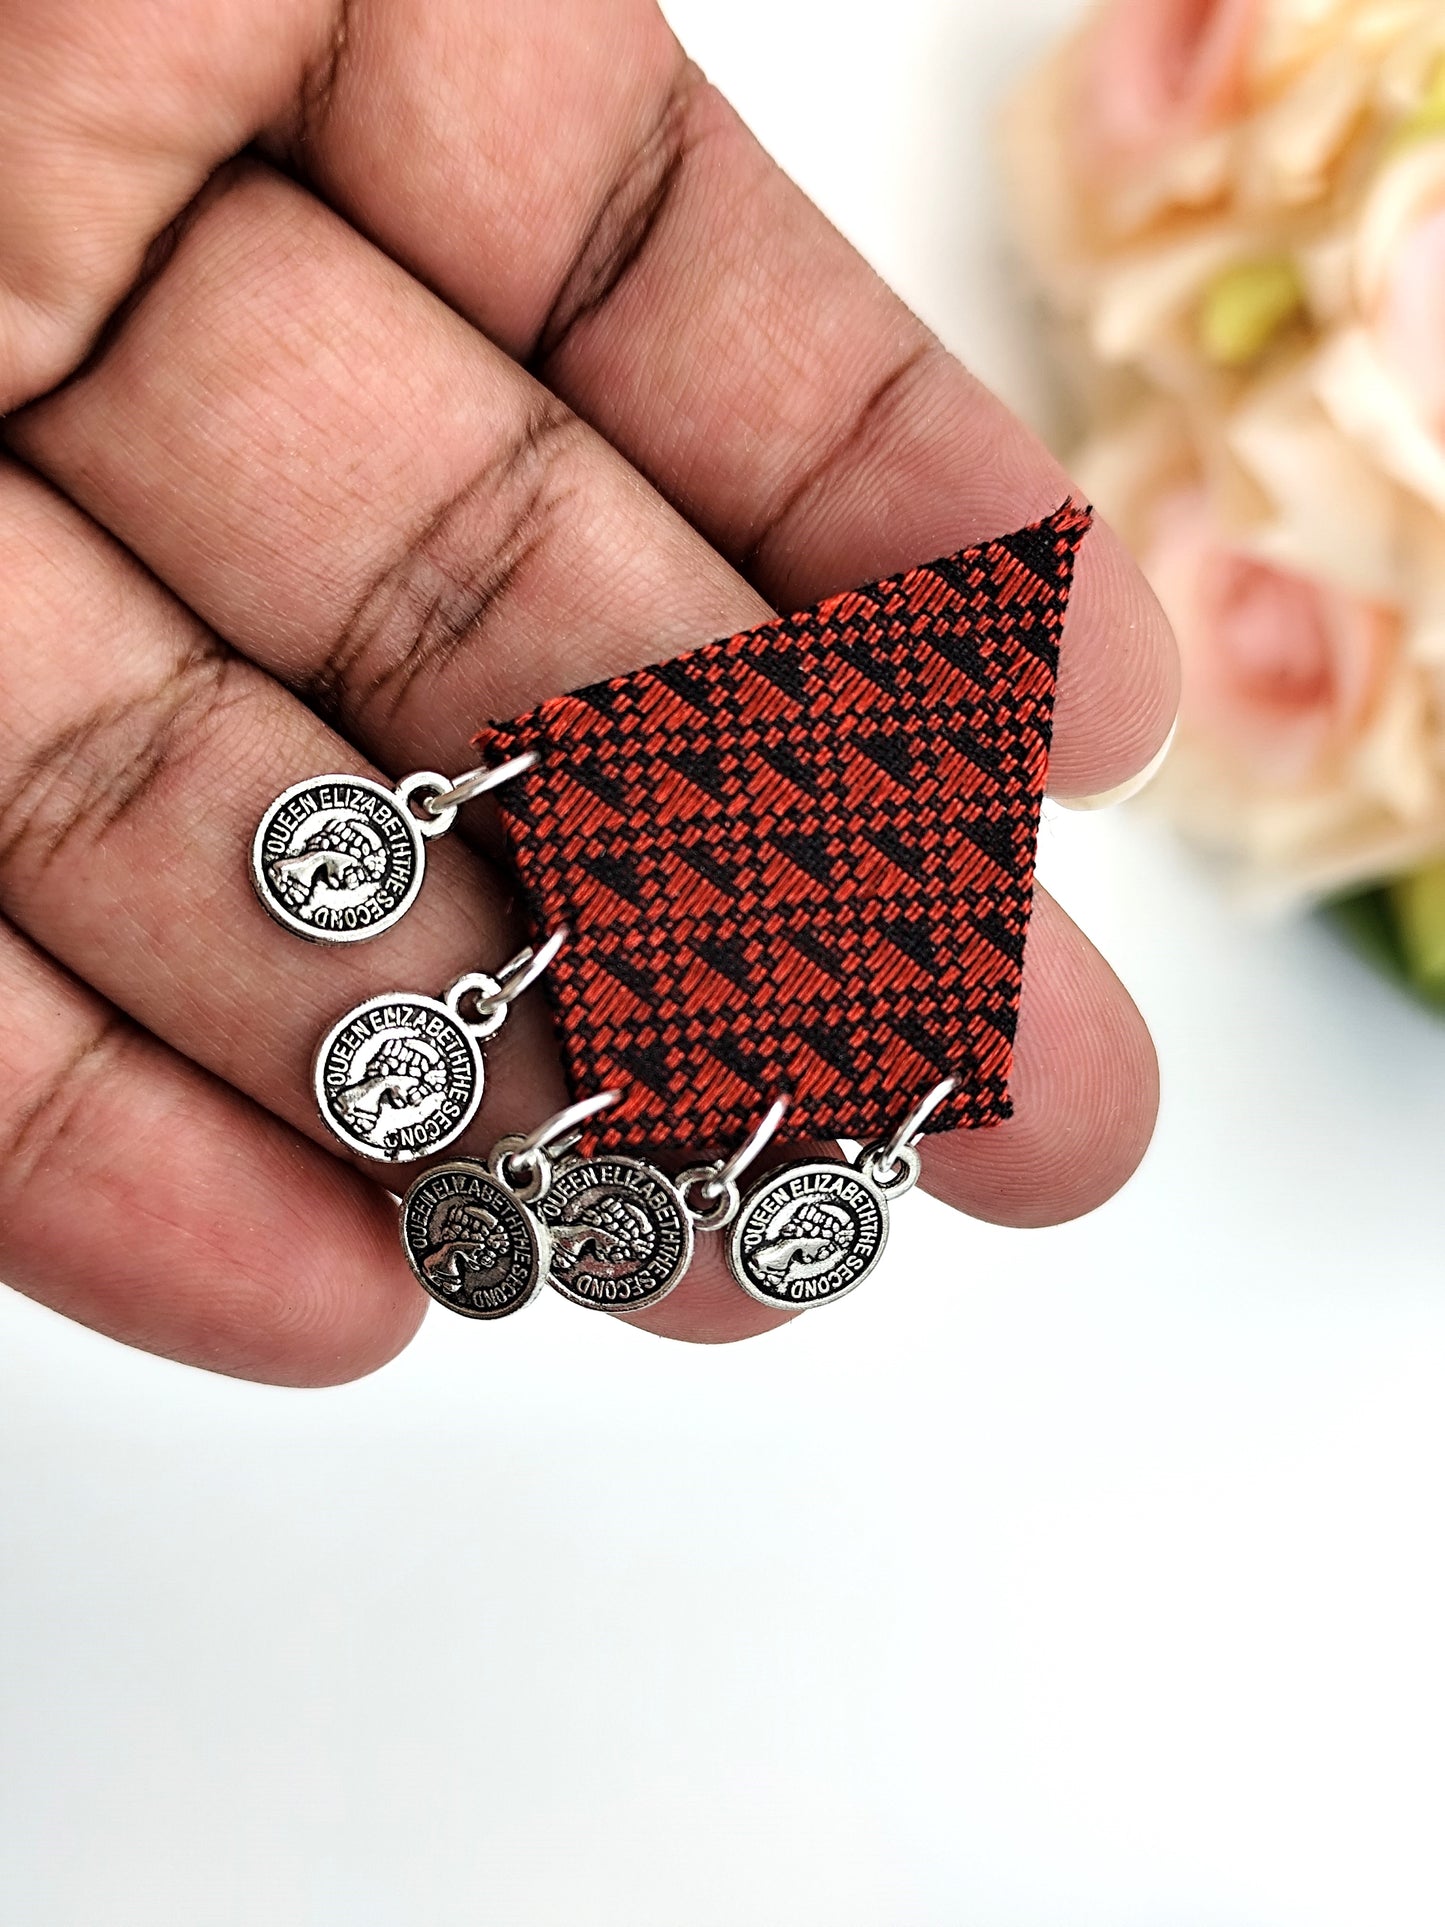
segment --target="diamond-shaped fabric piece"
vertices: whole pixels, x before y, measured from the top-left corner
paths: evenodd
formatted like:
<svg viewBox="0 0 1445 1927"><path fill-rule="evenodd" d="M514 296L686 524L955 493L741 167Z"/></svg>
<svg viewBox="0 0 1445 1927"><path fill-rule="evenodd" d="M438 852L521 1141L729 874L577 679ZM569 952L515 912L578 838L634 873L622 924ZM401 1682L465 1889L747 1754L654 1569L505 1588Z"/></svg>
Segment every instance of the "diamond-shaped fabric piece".
<svg viewBox="0 0 1445 1927"><path fill-rule="evenodd" d="M892 1130L914 1102L945 1075L959 1086L928 1122L932 1131L990 1124L1010 1115L1008 1087L1061 633L1087 510L1070 502L1040 523L662 663L546 702L518 720L488 725L476 739L490 762L535 750L540 763L497 793L537 939L565 924L571 935L545 979L574 1096L619 1087L623 1100L601 1119L604 1139L728 1145L744 1136L777 1094L791 1099L782 1135L870 1137Z"/></svg>

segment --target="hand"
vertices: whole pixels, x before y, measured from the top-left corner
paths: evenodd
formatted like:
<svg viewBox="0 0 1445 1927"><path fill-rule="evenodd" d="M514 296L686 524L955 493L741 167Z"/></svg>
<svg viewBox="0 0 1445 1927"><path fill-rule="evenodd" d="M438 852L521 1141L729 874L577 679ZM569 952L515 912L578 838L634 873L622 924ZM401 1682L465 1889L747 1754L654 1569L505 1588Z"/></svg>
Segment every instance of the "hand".
<svg viewBox="0 0 1445 1927"><path fill-rule="evenodd" d="M407 1341L426 1304L400 1261L393 1205L371 1176L331 1155L310 1101L309 1054L338 1011L388 985L432 989L515 948L505 887L478 844L435 843L420 904L381 946L318 952L278 930L251 897L245 851L262 808L291 781L336 768L464 770L481 720L712 638L1048 512L1068 483L1032 438L948 356L769 161L680 50L649 0L8 0L0 21L0 412L0 659L0 1276L123 1341L219 1370L290 1383L330 1382L374 1368ZM1099 1204L1135 1167L1153 1124L1156 1067L1142 1022L1102 959L1045 896L1031 931L1010 1123L929 1143L925 1184L959 1210L1019 1226L1058 1221ZM1177 700L1172 646L1156 606L1114 537L1097 528L1082 554L1061 668L1052 785L1062 795L1105 791L1145 766L1166 736ZM537 1120L563 1096L542 1006L529 999L496 1041L478 1143ZM637 1323L681 1338L734 1339L779 1321L731 1285L710 1253L676 1294Z"/></svg>

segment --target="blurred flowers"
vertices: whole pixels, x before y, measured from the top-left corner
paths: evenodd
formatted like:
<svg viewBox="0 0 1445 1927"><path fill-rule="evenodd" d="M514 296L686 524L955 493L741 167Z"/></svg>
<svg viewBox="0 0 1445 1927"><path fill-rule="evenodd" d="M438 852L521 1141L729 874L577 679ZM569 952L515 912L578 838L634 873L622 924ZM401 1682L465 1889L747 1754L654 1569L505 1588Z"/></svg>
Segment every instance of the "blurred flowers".
<svg viewBox="0 0 1445 1927"><path fill-rule="evenodd" d="M1414 977L1435 969L1445 995L1445 0L1105 0L1021 87L1006 113L1006 151L1019 232L1060 333L1080 412L1080 441L1070 458L1084 485L1138 552L1179 634L1186 674L1180 733L1159 794L1193 835L1229 856L1254 890L1288 900L1389 883L1374 902Z"/></svg>

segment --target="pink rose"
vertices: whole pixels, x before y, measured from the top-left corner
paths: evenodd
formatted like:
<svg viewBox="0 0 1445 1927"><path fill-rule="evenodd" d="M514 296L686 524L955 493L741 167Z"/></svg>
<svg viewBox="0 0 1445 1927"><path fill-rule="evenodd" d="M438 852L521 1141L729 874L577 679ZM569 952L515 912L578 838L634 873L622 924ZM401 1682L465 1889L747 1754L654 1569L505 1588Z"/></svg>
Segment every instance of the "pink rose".
<svg viewBox="0 0 1445 1927"><path fill-rule="evenodd" d="M1108 0L1086 31L1076 93L1077 134L1085 155L1112 171L1142 163L1169 146L1212 130L1239 112L1243 103L1247 47L1260 0Z"/></svg>
<svg viewBox="0 0 1445 1927"><path fill-rule="evenodd" d="M1202 494L1189 490L1171 497L1158 512L1145 568L1176 631L1184 670L1181 731L1261 787L1278 792L1298 789L1321 775L1358 739L1369 722L1397 645L1395 621L1386 610L1261 561L1223 541L1211 522Z"/></svg>

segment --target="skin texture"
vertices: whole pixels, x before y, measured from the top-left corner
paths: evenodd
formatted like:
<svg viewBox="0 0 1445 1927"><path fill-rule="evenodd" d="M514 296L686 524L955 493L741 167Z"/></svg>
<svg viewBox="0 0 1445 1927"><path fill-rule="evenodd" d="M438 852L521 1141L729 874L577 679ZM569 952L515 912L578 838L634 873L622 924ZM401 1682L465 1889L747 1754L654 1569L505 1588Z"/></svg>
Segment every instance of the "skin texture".
<svg viewBox="0 0 1445 1927"><path fill-rule="evenodd" d="M298 777L330 769L465 769L476 723L1047 513L1069 490L1052 458L928 334L767 158L643 0L189 0L8 0L0 19L0 914L0 1276L116 1338L218 1370L295 1384L334 1382L374 1368L407 1342L425 1305L399 1258L392 1204L373 1175L334 1156L309 1100L309 1053L340 1010L390 984L436 992L462 970L498 964L519 941L485 805L435 845L419 906L383 943L319 953L274 927L251 898L243 852L263 806ZM956 1208L1009 1225L1055 1223L1101 1203L1134 1169L1153 1127L1157 1072L1144 1024L1102 959L1045 896L1029 940L1011 1122L927 1144L924 1183ZM1052 788L1066 797L1112 789L1150 762L1177 707L1173 646L1153 599L1111 532L1096 528L1082 552L1061 667ZM537 1121L562 1100L555 1050L533 998L492 1045L489 1090L470 1148ZM664 1306L628 1322L693 1341L744 1338L781 1321L728 1283L712 1240Z"/></svg>

